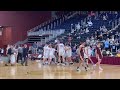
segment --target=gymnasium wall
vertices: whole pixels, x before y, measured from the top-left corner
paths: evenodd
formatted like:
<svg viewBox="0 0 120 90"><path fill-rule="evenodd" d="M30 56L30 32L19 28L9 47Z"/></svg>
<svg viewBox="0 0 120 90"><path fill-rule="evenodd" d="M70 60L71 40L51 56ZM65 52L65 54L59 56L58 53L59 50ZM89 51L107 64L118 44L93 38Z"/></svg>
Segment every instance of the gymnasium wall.
<svg viewBox="0 0 120 90"><path fill-rule="evenodd" d="M49 20L51 17L51 11L0 11L0 26L11 26L12 28L12 34L11 32L12 40L11 39L12 43L16 43L18 41L23 40L27 38L27 31L32 28L47 20ZM0 42L2 39L1 37Z"/></svg>

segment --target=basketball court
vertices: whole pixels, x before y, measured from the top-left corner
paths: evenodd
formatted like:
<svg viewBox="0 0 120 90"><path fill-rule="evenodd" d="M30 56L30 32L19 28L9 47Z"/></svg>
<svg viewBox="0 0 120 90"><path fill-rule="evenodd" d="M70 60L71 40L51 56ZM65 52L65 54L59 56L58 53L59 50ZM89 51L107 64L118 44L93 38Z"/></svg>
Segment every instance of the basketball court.
<svg viewBox="0 0 120 90"><path fill-rule="evenodd" d="M44 66L39 62L33 61L29 61L29 66L22 66L19 64L18 64L15 66L4 66L2 63L0 66L0 79L120 79L120 66L118 65L105 65L107 64L102 65L103 71L99 71L97 67L95 70L90 69L86 72L83 67L81 71L82 72L77 72L76 69L76 64L69 66L65 66L49 65L44 65ZM91 66L89 67L91 68Z"/></svg>

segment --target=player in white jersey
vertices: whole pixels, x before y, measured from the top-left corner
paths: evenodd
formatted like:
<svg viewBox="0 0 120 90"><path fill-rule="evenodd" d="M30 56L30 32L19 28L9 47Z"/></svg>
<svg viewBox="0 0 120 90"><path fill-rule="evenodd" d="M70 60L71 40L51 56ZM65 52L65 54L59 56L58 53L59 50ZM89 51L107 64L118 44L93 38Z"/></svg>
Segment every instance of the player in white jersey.
<svg viewBox="0 0 120 90"><path fill-rule="evenodd" d="M51 62L53 58L55 60L55 64L56 62L55 51L56 51L55 48L54 49L52 45L49 45L50 50L49 53L49 65Z"/></svg>
<svg viewBox="0 0 120 90"><path fill-rule="evenodd" d="M61 65L65 65L65 47L63 43L61 42L59 42L58 45L58 65L61 64L61 56L62 58L62 62L63 64Z"/></svg>
<svg viewBox="0 0 120 90"><path fill-rule="evenodd" d="M48 45L49 44L45 44L44 48L43 49L43 65L44 65L46 61L49 57L49 53L50 49Z"/></svg>
<svg viewBox="0 0 120 90"><path fill-rule="evenodd" d="M92 51L90 46L86 45L85 46L84 51L84 55L85 63L87 68L86 69L89 67L88 64L88 60L89 60L93 63L90 57L91 57Z"/></svg>
<svg viewBox="0 0 120 90"><path fill-rule="evenodd" d="M73 64L72 59L71 61L72 54L72 50L70 46L71 45L66 45L65 48L65 54L67 62L69 62L69 64Z"/></svg>

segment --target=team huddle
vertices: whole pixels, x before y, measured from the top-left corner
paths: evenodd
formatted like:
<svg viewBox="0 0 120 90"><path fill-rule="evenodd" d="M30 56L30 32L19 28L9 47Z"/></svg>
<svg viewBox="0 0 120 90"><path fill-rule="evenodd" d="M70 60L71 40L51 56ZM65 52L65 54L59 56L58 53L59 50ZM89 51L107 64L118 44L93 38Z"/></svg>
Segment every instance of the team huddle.
<svg viewBox="0 0 120 90"><path fill-rule="evenodd" d="M48 64L51 64L53 58L54 60L54 62L58 65L63 64L61 65L66 65L68 61L70 64L73 63L71 59L72 53L71 47L68 45L66 44L65 46L64 44L59 42L57 45L48 44L50 45L46 44L44 47L43 58L43 66L48 58ZM56 60L56 56L58 56L58 61ZM66 62L65 60L66 57ZM62 61L61 59L62 57Z"/></svg>
<svg viewBox="0 0 120 90"><path fill-rule="evenodd" d="M62 42L58 42L56 45L50 44L45 44L44 48L43 49L43 61L42 63L43 65L48 64L52 64L50 63L54 62L54 64L66 66L64 65L71 65L73 64L72 57L72 50L70 45L69 44L65 44L65 46ZM95 51L96 57L98 61L95 65L91 59L91 56L92 52L90 46L85 43L86 42L81 42L77 52L78 52L77 55L78 53L79 63L77 65L77 71L80 71L80 67L81 65L85 68L86 72L89 68L88 62L89 60L92 64L94 68L97 64L99 68L99 70L103 70L100 65L101 61L103 57L101 50L101 43L99 42L97 43Z"/></svg>

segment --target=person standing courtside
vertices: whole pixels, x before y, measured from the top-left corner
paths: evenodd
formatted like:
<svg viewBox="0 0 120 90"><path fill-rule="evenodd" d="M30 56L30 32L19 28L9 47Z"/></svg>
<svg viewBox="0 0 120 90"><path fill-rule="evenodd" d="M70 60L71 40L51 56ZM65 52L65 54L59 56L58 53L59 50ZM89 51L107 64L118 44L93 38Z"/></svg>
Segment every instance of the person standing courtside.
<svg viewBox="0 0 120 90"><path fill-rule="evenodd" d="M12 52L11 45L8 45L6 49L6 54L8 58L8 61L5 62L5 66L8 66L8 63L10 63L10 57Z"/></svg>
<svg viewBox="0 0 120 90"><path fill-rule="evenodd" d="M26 43L23 48L23 52L22 59L23 57L22 62L23 63L21 63L23 67L25 62L25 66L28 66L28 63L27 59L28 55L28 49Z"/></svg>
<svg viewBox="0 0 120 90"><path fill-rule="evenodd" d="M18 52L17 59L17 63L18 63L20 59L22 62L22 58L23 48L22 49L21 44L18 48Z"/></svg>

